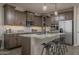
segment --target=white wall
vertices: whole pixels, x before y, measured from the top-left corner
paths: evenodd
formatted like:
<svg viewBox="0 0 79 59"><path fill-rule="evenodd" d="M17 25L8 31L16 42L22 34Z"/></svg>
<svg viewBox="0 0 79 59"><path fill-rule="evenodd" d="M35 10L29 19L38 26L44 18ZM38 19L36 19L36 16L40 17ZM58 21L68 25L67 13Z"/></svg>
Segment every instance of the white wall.
<svg viewBox="0 0 79 59"><path fill-rule="evenodd" d="M74 46L79 46L79 6L74 6Z"/></svg>
<svg viewBox="0 0 79 59"><path fill-rule="evenodd" d="M74 21L73 19L74 23L74 46L77 46L77 26L76 28L77 24L77 8L78 7L74 6Z"/></svg>
<svg viewBox="0 0 79 59"><path fill-rule="evenodd" d="M3 6L0 6L0 25L3 25L4 23L4 11Z"/></svg>
<svg viewBox="0 0 79 59"><path fill-rule="evenodd" d="M1 46L2 44L1 48L4 48L4 33L3 35L4 31L3 25L4 23L4 10L2 5L0 3L0 40L2 40L2 42Z"/></svg>

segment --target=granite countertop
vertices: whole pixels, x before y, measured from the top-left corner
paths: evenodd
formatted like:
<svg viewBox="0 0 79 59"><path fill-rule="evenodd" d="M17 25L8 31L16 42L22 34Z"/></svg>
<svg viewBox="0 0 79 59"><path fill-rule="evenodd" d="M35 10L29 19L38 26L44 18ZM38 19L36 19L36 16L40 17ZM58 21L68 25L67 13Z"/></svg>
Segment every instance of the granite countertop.
<svg viewBox="0 0 79 59"><path fill-rule="evenodd" d="M24 33L3 33L5 34L9 34L7 35L12 34L29 34L25 32L26 33L22 32ZM31 33L30 31L29 33Z"/></svg>
<svg viewBox="0 0 79 59"><path fill-rule="evenodd" d="M49 33L45 34L22 34L18 36L25 37L30 37L43 39L46 38L54 37L62 35L64 35L64 33Z"/></svg>
<svg viewBox="0 0 79 59"><path fill-rule="evenodd" d="M9 33L3 33L6 34L32 34L41 33L43 32L24 32L20 33L18 32L16 33L13 32ZM45 32L48 33L58 33L56 32Z"/></svg>

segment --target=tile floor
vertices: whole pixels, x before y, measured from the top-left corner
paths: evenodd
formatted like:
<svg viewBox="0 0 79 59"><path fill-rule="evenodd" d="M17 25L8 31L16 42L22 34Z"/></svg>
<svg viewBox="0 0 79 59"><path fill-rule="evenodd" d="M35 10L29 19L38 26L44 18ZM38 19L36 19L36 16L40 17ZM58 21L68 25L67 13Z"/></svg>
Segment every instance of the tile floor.
<svg viewBox="0 0 79 59"><path fill-rule="evenodd" d="M19 48L17 48L9 50L5 51L7 50L3 51L0 51L0 55L5 55L3 54L8 55L21 55L21 47ZM76 47L68 46L68 53L67 51L66 55L79 55L79 47Z"/></svg>
<svg viewBox="0 0 79 59"><path fill-rule="evenodd" d="M19 48L17 48L9 50L0 50L0 55L21 55L21 47Z"/></svg>

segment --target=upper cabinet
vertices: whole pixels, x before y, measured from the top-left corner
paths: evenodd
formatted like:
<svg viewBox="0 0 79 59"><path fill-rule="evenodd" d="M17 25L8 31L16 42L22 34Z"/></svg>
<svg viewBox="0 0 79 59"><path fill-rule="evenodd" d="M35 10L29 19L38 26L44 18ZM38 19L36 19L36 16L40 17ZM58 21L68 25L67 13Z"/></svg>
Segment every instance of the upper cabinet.
<svg viewBox="0 0 79 59"><path fill-rule="evenodd" d="M26 19L32 21L34 14L31 12L27 11L25 12L26 14Z"/></svg>
<svg viewBox="0 0 79 59"><path fill-rule="evenodd" d="M25 11L19 11L14 8L16 7L6 4L4 6L4 24L7 25L20 26L30 26L28 25L35 26L42 26L42 17L40 16L35 15L35 13L27 11L23 12ZM50 26L51 23L49 22L51 22L50 19L51 18L46 18L46 23L45 24L46 26Z"/></svg>
<svg viewBox="0 0 79 59"><path fill-rule="evenodd" d="M33 16L33 20L32 18L33 22L33 26L42 26L42 20L40 16Z"/></svg>
<svg viewBox="0 0 79 59"><path fill-rule="evenodd" d="M4 18L4 24L7 25L20 26L26 26L26 16L25 12L21 11L15 10L15 7L7 4L5 4L4 7L4 16L5 20Z"/></svg>
<svg viewBox="0 0 79 59"><path fill-rule="evenodd" d="M50 26L51 24L51 18L49 17L47 17L46 22L46 26Z"/></svg>
<svg viewBox="0 0 79 59"><path fill-rule="evenodd" d="M68 20L73 20L73 11L72 11L65 13L65 19Z"/></svg>
<svg viewBox="0 0 79 59"><path fill-rule="evenodd" d="M41 26L42 24L41 19L42 21L41 16L36 16L34 13L30 12L27 11L26 14L26 26Z"/></svg>
<svg viewBox="0 0 79 59"><path fill-rule="evenodd" d="M51 18L47 16L42 16L42 26L50 26L51 24Z"/></svg>
<svg viewBox="0 0 79 59"><path fill-rule="evenodd" d="M19 11L16 10L15 13L15 20L14 24L17 25L22 26L26 26L26 16L25 12Z"/></svg>
<svg viewBox="0 0 79 59"><path fill-rule="evenodd" d="M68 10L70 11L66 11L62 12L64 11L60 12L59 12L57 17L54 15L51 16L51 22L50 23L54 24L58 24L59 21L69 20L73 20L73 10Z"/></svg>
<svg viewBox="0 0 79 59"><path fill-rule="evenodd" d="M62 20L73 20L73 10L65 12L59 14L59 19Z"/></svg>
<svg viewBox="0 0 79 59"><path fill-rule="evenodd" d="M15 7L7 4L5 4L4 7L4 24L7 25L14 25L15 15Z"/></svg>

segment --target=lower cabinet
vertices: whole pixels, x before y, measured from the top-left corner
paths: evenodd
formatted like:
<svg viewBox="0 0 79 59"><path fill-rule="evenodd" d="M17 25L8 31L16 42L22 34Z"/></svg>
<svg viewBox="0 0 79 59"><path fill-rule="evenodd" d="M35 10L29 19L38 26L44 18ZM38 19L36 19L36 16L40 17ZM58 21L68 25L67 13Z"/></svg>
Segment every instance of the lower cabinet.
<svg viewBox="0 0 79 59"><path fill-rule="evenodd" d="M5 49L9 49L21 46L21 42L18 36L19 35L13 34L5 34L4 37L4 45Z"/></svg>
<svg viewBox="0 0 79 59"><path fill-rule="evenodd" d="M20 37L22 38L21 42L22 40L22 55L31 55L31 38L29 37Z"/></svg>
<svg viewBox="0 0 79 59"><path fill-rule="evenodd" d="M21 46L21 39L18 35L16 38L17 43L16 41L16 45L18 46Z"/></svg>

